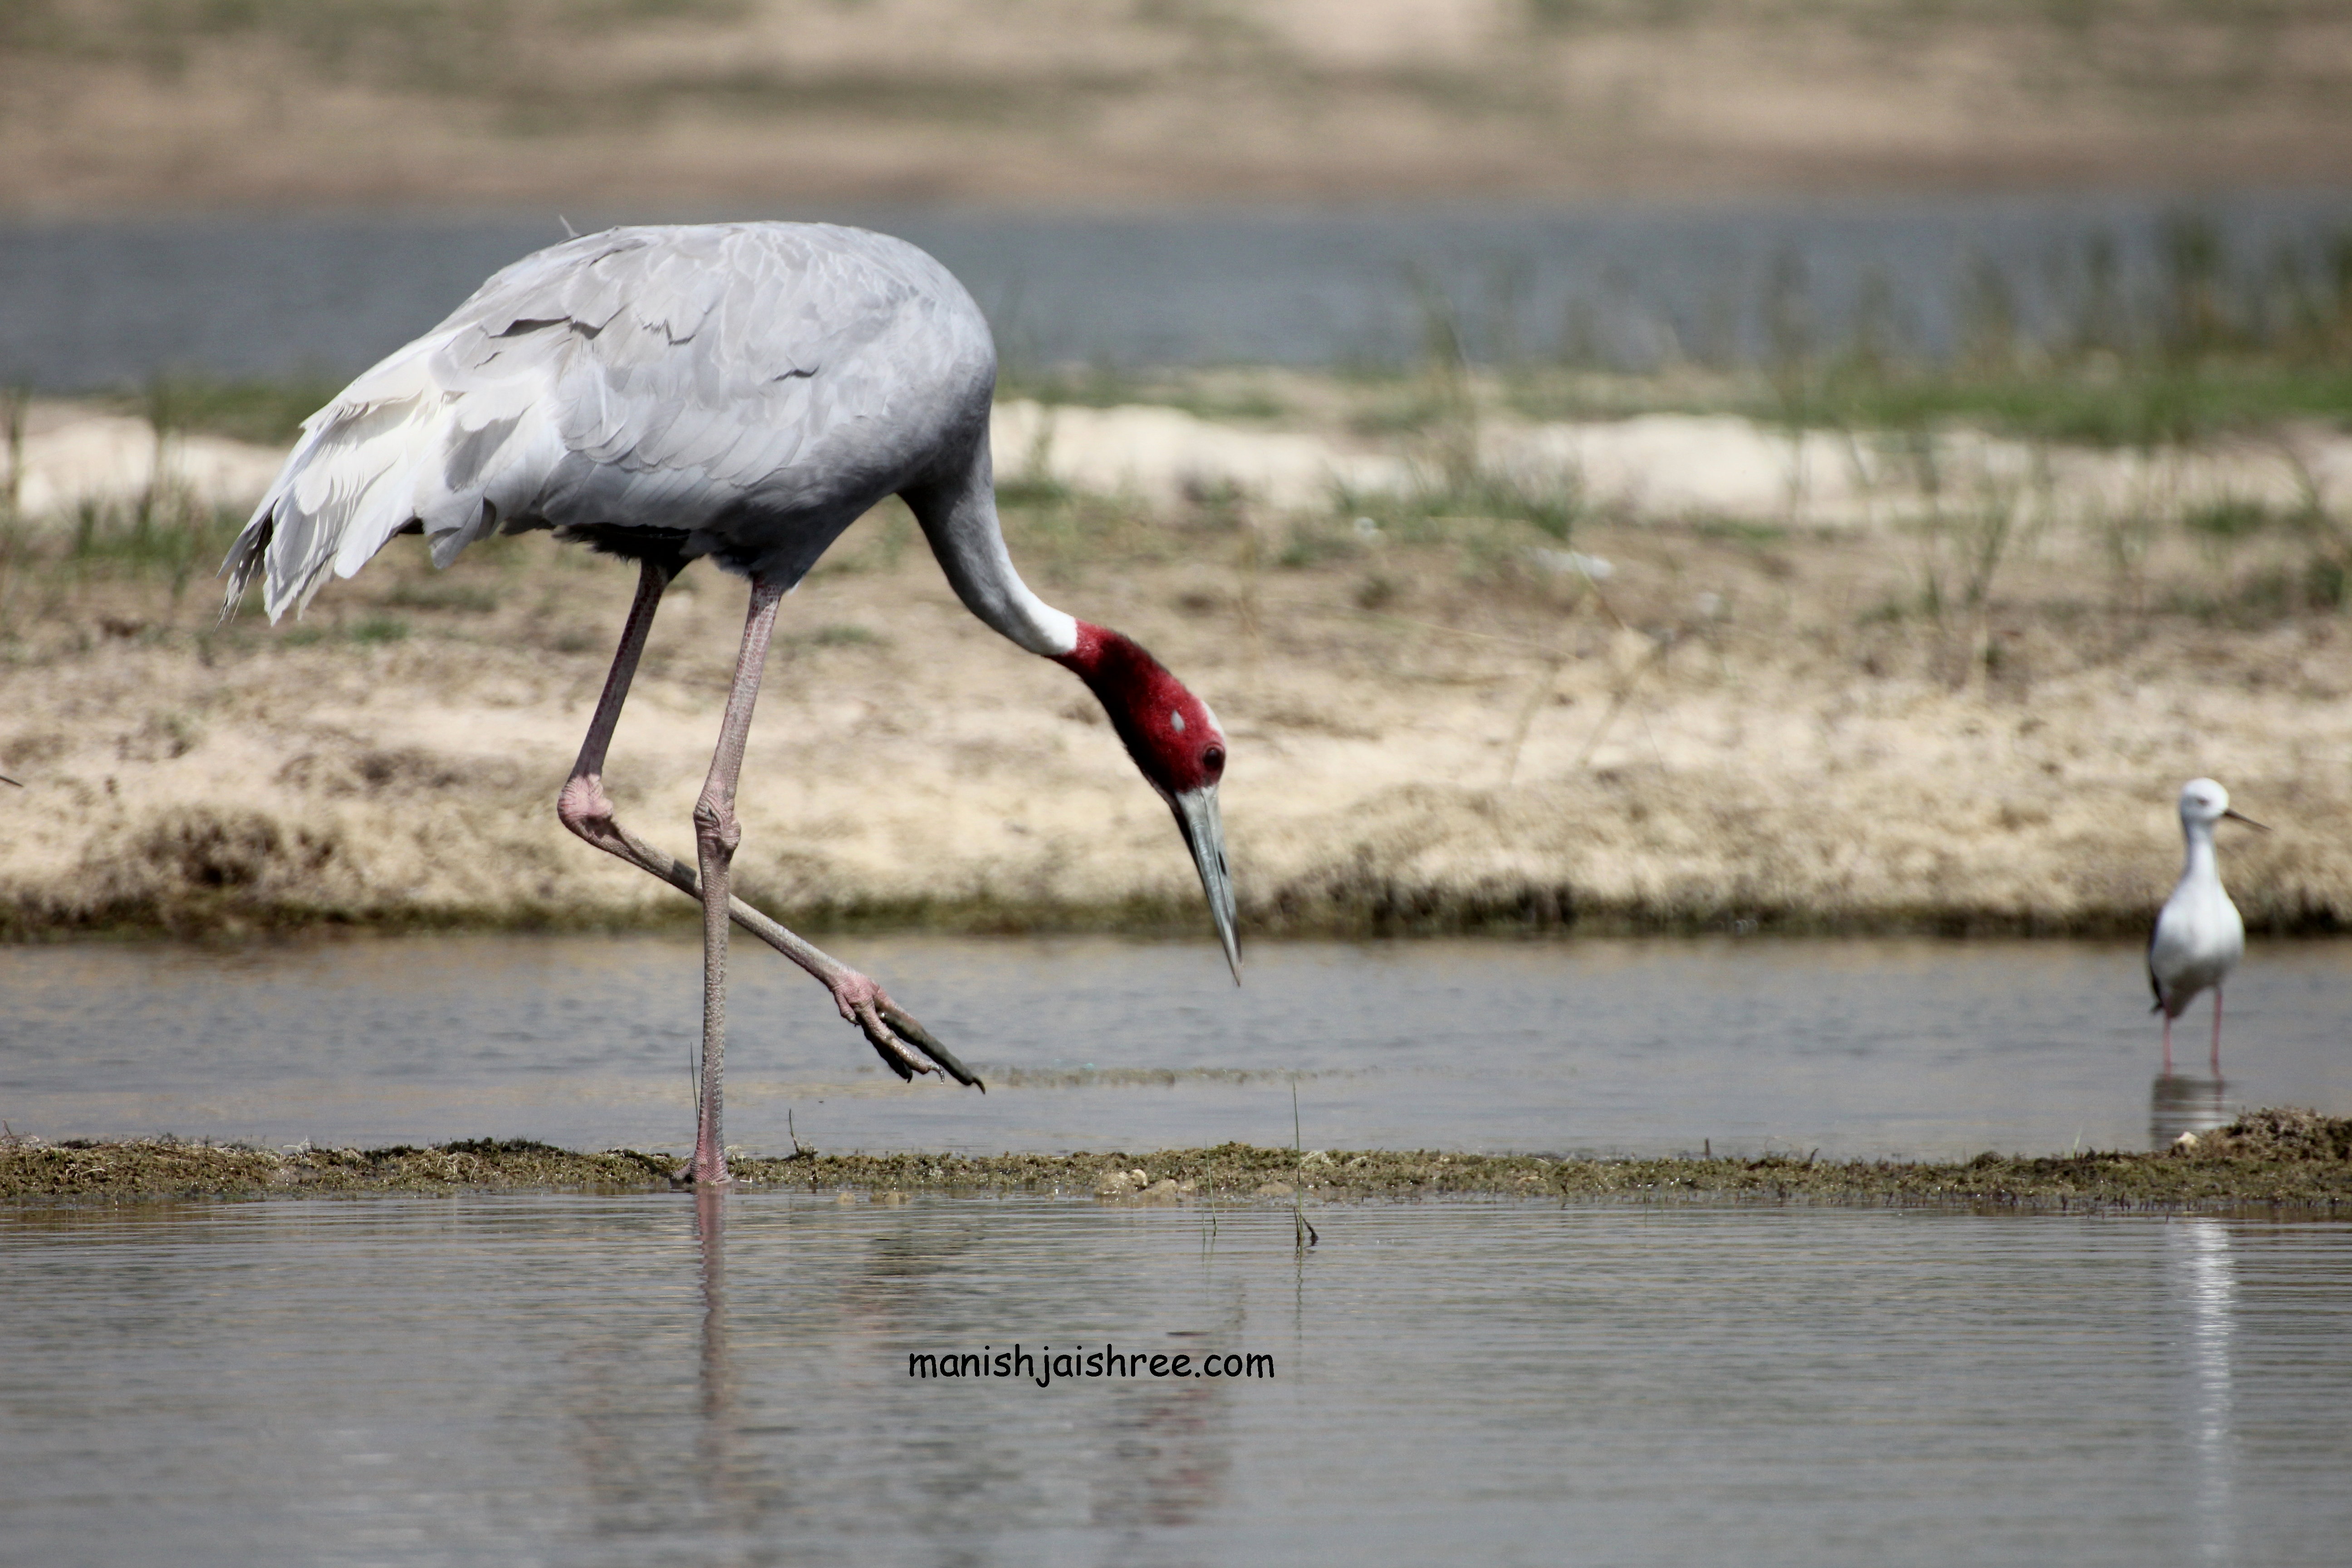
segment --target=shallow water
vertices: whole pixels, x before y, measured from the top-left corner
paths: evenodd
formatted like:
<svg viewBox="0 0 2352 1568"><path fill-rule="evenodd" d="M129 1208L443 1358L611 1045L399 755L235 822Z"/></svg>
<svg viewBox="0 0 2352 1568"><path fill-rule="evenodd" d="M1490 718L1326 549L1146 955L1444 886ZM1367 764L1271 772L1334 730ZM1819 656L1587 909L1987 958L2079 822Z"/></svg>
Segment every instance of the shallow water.
<svg viewBox="0 0 2352 1568"><path fill-rule="evenodd" d="M2231 987L2222 1081L2208 1079L2202 1002L2176 1028L2176 1078L2162 1080L2139 952L2129 944L1741 939L1258 944L1237 990L1213 943L905 938L836 941L990 1081L985 1096L936 1082L898 1085L802 973L749 942L734 949L726 1104L728 1142L756 1152L903 1149L1055 1152L1291 1142L1293 1078L1307 1145L1552 1152L1801 1152L1932 1157L2145 1146L2260 1104L2352 1113L2352 943L2257 943ZM52 1139L155 1135L340 1146L529 1136L575 1148L683 1148L691 1139L690 1053L698 1032L699 946L688 937L491 937L468 935L214 948L121 943L0 948L0 1119L16 1132Z"/></svg>
<svg viewBox="0 0 2352 1568"><path fill-rule="evenodd" d="M1990 270L2021 327L2071 340L2089 310L2091 247L2110 244L2126 316L2156 312L2167 220L2188 209L2208 220L2231 273L2267 279L2284 252L2315 268L2322 244L2352 220L2352 200L2340 192L2236 191L2194 200L2125 192L1688 205L1615 201L1549 208L1514 203L1209 207L1110 214L819 206L698 216L845 220L902 235L937 254L972 289L1012 363L1346 363L1412 359L1424 352L1436 300L1474 354L1508 360L1572 353L1623 365L1769 356L1792 331L1833 349L1867 326L1880 351L1948 353L1964 336ZM551 209L520 215L312 214L0 221L0 379L58 391L134 384L164 370L232 377L353 374L441 319L496 268L564 237L563 220ZM582 228L665 216L572 213Z"/></svg>
<svg viewBox="0 0 2352 1568"><path fill-rule="evenodd" d="M1084 1200L918 1200L900 1207L749 1193L716 1202L724 1233L701 1237L692 1197L457 1197L0 1212L0 1535L11 1560L67 1564L1371 1563L2310 1564L2339 1563L2352 1527L2343 1411L2352 1403L2352 1226L1874 1211L1427 1205L1321 1210L1321 1246L1297 1258L1286 1212L1226 1210L1212 1240L1197 1210L1108 1210ZM1271 1356L1272 1377L917 1380L908 1356L1013 1345Z"/></svg>

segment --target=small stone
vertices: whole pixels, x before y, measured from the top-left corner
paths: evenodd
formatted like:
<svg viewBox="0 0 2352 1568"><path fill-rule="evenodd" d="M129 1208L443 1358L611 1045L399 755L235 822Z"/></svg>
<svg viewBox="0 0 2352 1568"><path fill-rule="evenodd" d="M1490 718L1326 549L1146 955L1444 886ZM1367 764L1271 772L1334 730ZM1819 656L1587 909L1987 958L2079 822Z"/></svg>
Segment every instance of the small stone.
<svg viewBox="0 0 2352 1568"><path fill-rule="evenodd" d="M1180 1201L1181 1195L1177 1183L1171 1178L1164 1178L1136 1194L1139 1201L1150 1203L1172 1203Z"/></svg>
<svg viewBox="0 0 2352 1568"><path fill-rule="evenodd" d="M1116 1197L1127 1195L1134 1190L1137 1184L1135 1177L1125 1171L1111 1171L1101 1176L1096 1184L1095 1192L1097 1197Z"/></svg>
<svg viewBox="0 0 2352 1568"><path fill-rule="evenodd" d="M2186 1153L2194 1152L2200 1146L2200 1140L2195 1133L2184 1131L2174 1142L2172 1146L2175 1152Z"/></svg>
<svg viewBox="0 0 2352 1568"><path fill-rule="evenodd" d="M845 1190L837 1193L835 1200L837 1205L846 1205L855 1204L858 1201L857 1194L853 1192Z"/></svg>
<svg viewBox="0 0 2352 1568"><path fill-rule="evenodd" d="M905 1205L908 1201L907 1194L901 1192L890 1191L875 1194L872 1201L876 1204L887 1206L898 1206Z"/></svg>
<svg viewBox="0 0 2352 1568"><path fill-rule="evenodd" d="M1253 1196L1275 1198L1292 1196L1295 1191L1289 1184L1273 1179L1255 1188Z"/></svg>

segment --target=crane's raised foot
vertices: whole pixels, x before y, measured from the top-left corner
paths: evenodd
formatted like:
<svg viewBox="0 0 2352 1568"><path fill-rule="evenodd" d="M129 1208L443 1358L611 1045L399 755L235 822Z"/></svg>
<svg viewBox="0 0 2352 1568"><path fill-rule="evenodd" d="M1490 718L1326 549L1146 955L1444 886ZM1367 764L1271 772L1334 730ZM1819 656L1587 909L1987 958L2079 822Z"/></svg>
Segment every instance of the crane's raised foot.
<svg viewBox="0 0 2352 1568"><path fill-rule="evenodd" d="M942 1044L908 1014L886 1000L879 1010L882 1021L900 1037L913 1044L958 1082L985 1093L985 1083L968 1068Z"/></svg>
<svg viewBox="0 0 2352 1568"><path fill-rule="evenodd" d="M938 1068L962 1084L985 1091L984 1083L869 978L845 968L740 899L730 898L730 911L734 921L826 983L844 1018L856 1025L892 1070L905 1081ZM700 883L695 868L650 847L621 826L593 772L576 772L559 799L559 816L567 827L588 843L643 868L691 897L700 898Z"/></svg>
<svg viewBox="0 0 2352 1568"><path fill-rule="evenodd" d="M965 1086L985 1089L985 1084L910 1015L893 1002L877 983L853 971L827 983L843 1017L857 1026L887 1066L904 1081L938 1068Z"/></svg>

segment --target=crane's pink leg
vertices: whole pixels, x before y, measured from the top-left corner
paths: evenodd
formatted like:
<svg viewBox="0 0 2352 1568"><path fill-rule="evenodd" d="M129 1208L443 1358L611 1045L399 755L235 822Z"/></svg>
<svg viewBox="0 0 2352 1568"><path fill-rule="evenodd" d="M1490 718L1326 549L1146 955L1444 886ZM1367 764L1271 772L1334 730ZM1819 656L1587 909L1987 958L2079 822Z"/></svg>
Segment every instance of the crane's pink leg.
<svg viewBox="0 0 2352 1568"><path fill-rule="evenodd" d="M638 585L616 654L583 747L558 801L558 816L567 828L585 841L667 880L667 857L659 856L620 828L600 780L610 742L638 666L656 611L671 576L667 568L652 561L641 562Z"/></svg>
<svg viewBox="0 0 2352 1568"><path fill-rule="evenodd" d="M704 927L705 963L701 1081L697 1146L689 1172L698 1185L719 1185L730 1181L721 1141L722 1080L725 1026L725 971L731 919L729 906L731 858L741 836L733 807L751 721L783 586L754 576L746 626L712 765L694 811Z"/></svg>
<svg viewBox="0 0 2352 1568"><path fill-rule="evenodd" d="M2222 1013L2222 989L2218 984L2215 988L2214 998L2210 1062L2211 1076L2218 1081L2221 1077L2219 1063Z"/></svg>
<svg viewBox="0 0 2352 1568"><path fill-rule="evenodd" d="M701 901L697 870L644 842L620 825L600 782L606 754L660 600L672 576L667 567L647 560L640 563L640 580L614 660L575 765L558 800L558 816L568 829L590 844L631 863ZM979 1080L869 978L840 963L742 900L729 899L731 919L825 984L844 1018L857 1026L890 1068L904 1079L932 1068L914 1052L919 1048L961 1082L979 1087Z"/></svg>

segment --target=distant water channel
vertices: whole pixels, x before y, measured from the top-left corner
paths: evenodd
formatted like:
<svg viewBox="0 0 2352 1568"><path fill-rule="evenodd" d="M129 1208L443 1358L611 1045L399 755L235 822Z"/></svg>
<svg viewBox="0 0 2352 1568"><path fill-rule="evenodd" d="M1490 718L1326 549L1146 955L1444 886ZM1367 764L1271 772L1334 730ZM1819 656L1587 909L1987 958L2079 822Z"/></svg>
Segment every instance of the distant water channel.
<svg viewBox="0 0 2352 1568"><path fill-rule="evenodd" d="M1013 365L1238 363L1328 365L1417 359L1439 321L1475 357L1496 360L1562 356L1637 369L1682 360L1734 361L1839 348L1864 335L1879 352L1948 353L1988 315L2042 340L2160 318L2180 266L2210 306L2277 315L2298 308L2281 287L2331 289L2336 247L2352 228L2352 193L2231 191L2197 198L2124 193L1685 205L1621 201L1554 207L1500 203L1332 207L1211 207L1104 214L814 205L701 216L842 220L899 233L933 251L972 289ZM212 215L93 220L0 219L0 379L58 392L134 384L164 371L230 378L352 374L440 319L496 268L564 237L566 216L551 210L480 215L401 213ZM581 230L664 215L572 212Z"/></svg>
<svg viewBox="0 0 2352 1568"><path fill-rule="evenodd" d="M815 984L764 949L739 942L732 972L727 1133L747 1150L1055 1152L1291 1142L1293 1082L1307 1146L1552 1152L1790 1152L1878 1158L2147 1146L2261 1104L2352 1112L2352 944L2258 943L2231 988L2221 1079L2208 1077L2202 1004L2176 1030L2176 1077L2162 1079L2139 953L2127 944L1745 939L1258 944L1236 989L1211 942L850 937L835 942L985 1076L987 1094L889 1078ZM698 1031L699 945L685 937L512 937L461 935L213 947L110 943L0 948L0 1115L16 1132L53 1139L156 1135L343 1147L528 1136L574 1148L681 1148L691 1133L690 1056Z"/></svg>
<svg viewBox="0 0 2352 1568"><path fill-rule="evenodd" d="M1106 1209L1087 1199L919 1199L899 1206L750 1192L701 1207L690 1195L407 1198L0 1210L0 1535L9 1562L239 1568L354 1564L1613 1564L2068 1563L2075 1568L2340 1564L2352 1530L2344 1412L2352 1405L2352 1226L2209 1218L2000 1216L1877 1210L1425 1205L1325 1209L1318 1247L1296 1254L1286 1212ZM1259 1360L1257 1376L989 1378L912 1377L908 1357L1015 1347Z"/></svg>

